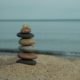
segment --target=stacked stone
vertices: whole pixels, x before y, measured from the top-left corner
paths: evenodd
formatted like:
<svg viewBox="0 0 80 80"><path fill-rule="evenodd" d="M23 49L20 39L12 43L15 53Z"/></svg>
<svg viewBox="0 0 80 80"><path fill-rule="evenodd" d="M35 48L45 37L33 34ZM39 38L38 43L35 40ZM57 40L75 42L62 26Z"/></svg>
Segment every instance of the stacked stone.
<svg viewBox="0 0 80 80"><path fill-rule="evenodd" d="M16 34L18 35L17 36L21 38L19 41L19 44L22 46L19 47L20 53L19 52L18 57L22 59L23 60L32 60L37 58L36 54L34 53L33 52L33 47L32 47L35 43L35 41L33 39L34 35L31 33L31 29L28 27L29 26L25 24L25 26L24 24L20 32Z"/></svg>

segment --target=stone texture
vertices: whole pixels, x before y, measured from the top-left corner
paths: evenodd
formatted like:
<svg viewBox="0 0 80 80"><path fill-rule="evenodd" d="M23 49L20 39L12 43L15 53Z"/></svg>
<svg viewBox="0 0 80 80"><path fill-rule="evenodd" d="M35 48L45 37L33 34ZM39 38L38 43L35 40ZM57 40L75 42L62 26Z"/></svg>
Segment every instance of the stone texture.
<svg viewBox="0 0 80 80"><path fill-rule="evenodd" d="M20 51L25 52L29 52L30 53L35 51L35 48L31 46L20 46L19 49Z"/></svg>
<svg viewBox="0 0 80 80"><path fill-rule="evenodd" d="M35 36L31 33L31 29L27 26L29 25L24 24L22 28L18 34L17 32L17 36L21 38L18 42L21 46L19 47L20 53L19 52L18 56L20 59L24 59L24 60L26 64L26 60L32 60L37 58L36 54L32 52L34 51L32 50L34 50L32 46L36 43L35 42L33 38Z"/></svg>
<svg viewBox="0 0 80 80"><path fill-rule="evenodd" d="M31 46L35 43L34 39L30 38L32 39L21 39L19 40L19 44L23 46Z"/></svg>
<svg viewBox="0 0 80 80"><path fill-rule="evenodd" d="M16 63L26 64L31 65L36 65L36 61L35 60L31 60L27 59L28 60L19 59L21 60L17 60Z"/></svg>
<svg viewBox="0 0 80 80"><path fill-rule="evenodd" d="M21 30L22 33L31 32L31 30L29 26L30 25L24 24Z"/></svg>
<svg viewBox="0 0 80 80"><path fill-rule="evenodd" d="M36 59L37 57L35 53L22 53L24 52L20 53L19 52L18 57L25 60L28 59Z"/></svg>
<svg viewBox="0 0 80 80"><path fill-rule="evenodd" d="M23 38L24 39L28 39L33 37L35 36L31 33L24 33L21 32L17 33L17 36Z"/></svg>
<svg viewBox="0 0 80 80"><path fill-rule="evenodd" d="M30 33L32 31L28 28L26 27L22 29L21 32L24 33Z"/></svg>

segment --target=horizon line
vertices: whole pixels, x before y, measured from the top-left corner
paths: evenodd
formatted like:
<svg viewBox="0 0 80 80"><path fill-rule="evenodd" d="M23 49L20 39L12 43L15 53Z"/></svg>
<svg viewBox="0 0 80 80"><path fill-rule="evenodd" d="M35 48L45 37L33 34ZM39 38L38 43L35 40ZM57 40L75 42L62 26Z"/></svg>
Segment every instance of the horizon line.
<svg viewBox="0 0 80 80"><path fill-rule="evenodd" d="M80 19L0 19L0 23L2 21L80 21Z"/></svg>

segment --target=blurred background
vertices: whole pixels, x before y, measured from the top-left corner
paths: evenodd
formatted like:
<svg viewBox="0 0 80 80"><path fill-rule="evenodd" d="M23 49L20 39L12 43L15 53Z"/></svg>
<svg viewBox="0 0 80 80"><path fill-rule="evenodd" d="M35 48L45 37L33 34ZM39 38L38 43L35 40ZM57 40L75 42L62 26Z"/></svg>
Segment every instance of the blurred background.
<svg viewBox="0 0 80 80"><path fill-rule="evenodd" d="M80 0L0 0L0 49L17 49L19 45L18 42L19 39L16 35L20 30L23 24L27 23L30 24L32 31L32 32L35 36L36 44L33 46L37 49L43 50L58 51L67 51L80 52Z"/></svg>

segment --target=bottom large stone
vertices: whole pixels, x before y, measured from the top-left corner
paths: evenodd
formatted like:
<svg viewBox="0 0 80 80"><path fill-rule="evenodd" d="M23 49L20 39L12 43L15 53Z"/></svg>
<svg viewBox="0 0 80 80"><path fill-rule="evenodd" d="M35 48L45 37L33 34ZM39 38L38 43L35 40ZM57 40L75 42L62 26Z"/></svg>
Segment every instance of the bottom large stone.
<svg viewBox="0 0 80 80"><path fill-rule="evenodd" d="M18 56L19 58L24 59L36 59L37 57L38 56L34 53L19 53Z"/></svg>
<svg viewBox="0 0 80 80"><path fill-rule="evenodd" d="M32 65L36 65L36 61L34 60L28 60L30 59L26 60L20 59L15 62L17 63L25 64Z"/></svg>

